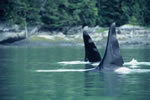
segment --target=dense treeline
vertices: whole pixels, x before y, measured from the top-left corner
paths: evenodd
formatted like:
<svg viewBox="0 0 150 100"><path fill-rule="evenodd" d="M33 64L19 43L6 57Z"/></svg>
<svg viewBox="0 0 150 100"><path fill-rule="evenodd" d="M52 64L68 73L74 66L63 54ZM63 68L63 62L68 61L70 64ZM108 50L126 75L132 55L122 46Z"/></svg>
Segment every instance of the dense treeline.
<svg viewBox="0 0 150 100"><path fill-rule="evenodd" d="M6 22L10 24L14 24L25 25L25 24L30 25L40 25L44 28L51 29L49 30L61 29L66 26L76 26L80 25L85 26L85 25L92 26L98 25L103 26L109 26L113 21L117 22L117 25L130 24L149 25L150 23L150 0L0 0L0 22Z"/></svg>

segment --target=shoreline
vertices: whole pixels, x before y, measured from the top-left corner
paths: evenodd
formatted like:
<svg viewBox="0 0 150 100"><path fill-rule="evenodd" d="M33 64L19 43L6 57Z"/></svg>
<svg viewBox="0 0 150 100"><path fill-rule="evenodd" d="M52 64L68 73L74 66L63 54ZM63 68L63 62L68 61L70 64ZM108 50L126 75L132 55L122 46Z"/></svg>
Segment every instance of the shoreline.
<svg viewBox="0 0 150 100"><path fill-rule="evenodd" d="M8 28L6 32L4 28L3 32L1 31L0 35L0 39L1 45L26 45L30 44L35 45L33 44L38 45L39 42L39 45L43 44L43 45L59 43L58 44L64 43L69 44L81 44L83 43L83 39L82 34L84 30L88 32L92 39L95 43L104 47L107 40L108 30L108 28L103 28L98 26L94 27L90 27L86 26L83 28L79 26L80 27L73 27L68 30L68 35L62 33L64 32L56 31L39 31L37 27L32 28L32 30L28 31L28 37L25 37L27 33L26 32L25 30L19 30L17 26L17 29L12 31L12 27L10 31ZM124 25L120 27L116 27L117 38L119 42L120 45L137 45L146 46L150 45L150 40L149 42L150 34L150 29L138 26ZM26 38L22 40L19 40L21 38ZM13 40L14 38L14 41L12 42L8 40ZM3 41L6 41L6 43L3 43ZM18 41L17 39L18 38Z"/></svg>
<svg viewBox="0 0 150 100"><path fill-rule="evenodd" d="M45 35L40 35L38 36L34 36L24 40L19 41L9 44L0 44L0 48L7 47L5 48L14 47L26 47L24 48L33 47L40 48L47 47L45 48L50 47L57 47L62 46L67 47L71 46L69 47L84 47L84 43L83 42L82 37L74 39L72 35L72 38L66 37L69 39L66 39L62 38L57 40L54 38L58 38L62 37L58 35L53 36ZM135 48L141 49L150 48L150 44L136 43L122 42L119 38L118 42L119 41L120 48L125 49L137 49ZM105 48L107 40L107 38L100 40L94 40L95 43L98 48L103 49ZM74 40L71 39L73 38Z"/></svg>

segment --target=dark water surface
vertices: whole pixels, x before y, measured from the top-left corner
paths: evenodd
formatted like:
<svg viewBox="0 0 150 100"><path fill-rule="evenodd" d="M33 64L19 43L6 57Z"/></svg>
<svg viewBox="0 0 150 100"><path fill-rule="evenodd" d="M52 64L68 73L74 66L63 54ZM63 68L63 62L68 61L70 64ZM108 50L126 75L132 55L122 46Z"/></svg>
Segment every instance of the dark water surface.
<svg viewBox="0 0 150 100"><path fill-rule="evenodd" d="M133 70L138 69L138 71L132 72L128 74L121 74L114 72L108 72L104 73L100 72L70 71L54 72L37 72L37 70L45 70L68 69L85 69L85 64L75 62L75 64L69 64L69 61L82 61L84 58L84 48L81 46L62 46L40 47L20 47L13 46L9 47L0 47L0 100L149 100L150 98L150 48L131 48L125 49L124 47L121 51L125 62L130 62L134 58L138 62L142 62L142 64L134 65L135 67L129 69ZM58 63L60 62L68 62L68 64ZM104 49L99 49L103 54ZM132 65L124 65L128 68Z"/></svg>

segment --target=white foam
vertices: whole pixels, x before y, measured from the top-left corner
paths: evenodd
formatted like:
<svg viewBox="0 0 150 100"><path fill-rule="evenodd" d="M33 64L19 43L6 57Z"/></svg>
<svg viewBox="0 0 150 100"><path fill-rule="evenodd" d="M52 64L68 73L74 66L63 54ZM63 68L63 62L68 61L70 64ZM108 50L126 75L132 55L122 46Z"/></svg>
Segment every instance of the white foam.
<svg viewBox="0 0 150 100"><path fill-rule="evenodd" d="M83 72L93 70L95 68L90 68L92 69L61 69L49 70L36 70L36 72Z"/></svg>
<svg viewBox="0 0 150 100"><path fill-rule="evenodd" d="M128 67L132 68L136 68L141 67L136 65L132 65Z"/></svg>
<svg viewBox="0 0 150 100"><path fill-rule="evenodd" d="M94 66L98 66L99 64L99 62L92 63L83 61L63 61L61 62L57 62L58 64L69 65L73 65L82 64L80 65L84 64L82 65L86 64L90 64Z"/></svg>
<svg viewBox="0 0 150 100"><path fill-rule="evenodd" d="M115 72L121 74L128 74L141 73L145 73L150 72L150 69L132 69L125 67L121 67L117 69L116 68Z"/></svg>
<svg viewBox="0 0 150 100"><path fill-rule="evenodd" d="M114 71L120 74L129 74L131 71L132 70L126 67L122 67L118 68Z"/></svg>
<svg viewBox="0 0 150 100"><path fill-rule="evenodd" d="M142 73L146 73L150 72L150 69L132 69L125 67L121 67L115 70L115 72L119 74L129 74ZM61 69L47 70L35 70L35 72L41 72L44 73L42 72L47 73L50 72L48 73L55 72L82 72L94 70L96 68L93 68L89 69Z"/></svg>
<svg viewBox="0 0 150 100"><path fill-rule="evenodd" d="M97 66L99 65L99 62L95 63L93 63L90 65Z"/></svg>
<svg viewBox="0 0 150 100"><path fill-rule="evenodd" d="M58 62L58 64L66 64L64 65L73 64L90 64L90 62L80 61L61 61L63 62Z"/></svg>

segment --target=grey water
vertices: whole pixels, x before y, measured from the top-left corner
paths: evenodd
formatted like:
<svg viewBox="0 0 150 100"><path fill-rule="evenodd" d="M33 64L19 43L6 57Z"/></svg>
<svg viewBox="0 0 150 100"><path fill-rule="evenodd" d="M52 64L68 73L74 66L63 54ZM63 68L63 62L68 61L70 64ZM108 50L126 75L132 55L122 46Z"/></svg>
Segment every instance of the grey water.
<svg viewBox="0 0 150 100"><path fill-rule="evenodd" d="M37 46L33 47L13 46L7 46L5 47L1 46L0 49L0 100L150 100L150 72L142 72L126 74L122 74L113 72L102 73L102 72L72 71L52 72L37 72L37 70L45 70L70 69L84 69L87 67L86 64L78 63L78 61L83 61L84 57L84 46L47 46L43 47ZM141 70L150 70L150 47L136 48L121 48L121 52L125 61L126 62L130 62L134 58L138 62L145 62L149 64L143 64L139 65L135 68L130 68L132 70L136 69ZM104 52L104 49L98 48L102 56ZM69 63L73 61L77 64L69 64ZM67 64L59 63L60 62L69 62ZM126 65L125 67L129 68L131 65Z"/></svg>

